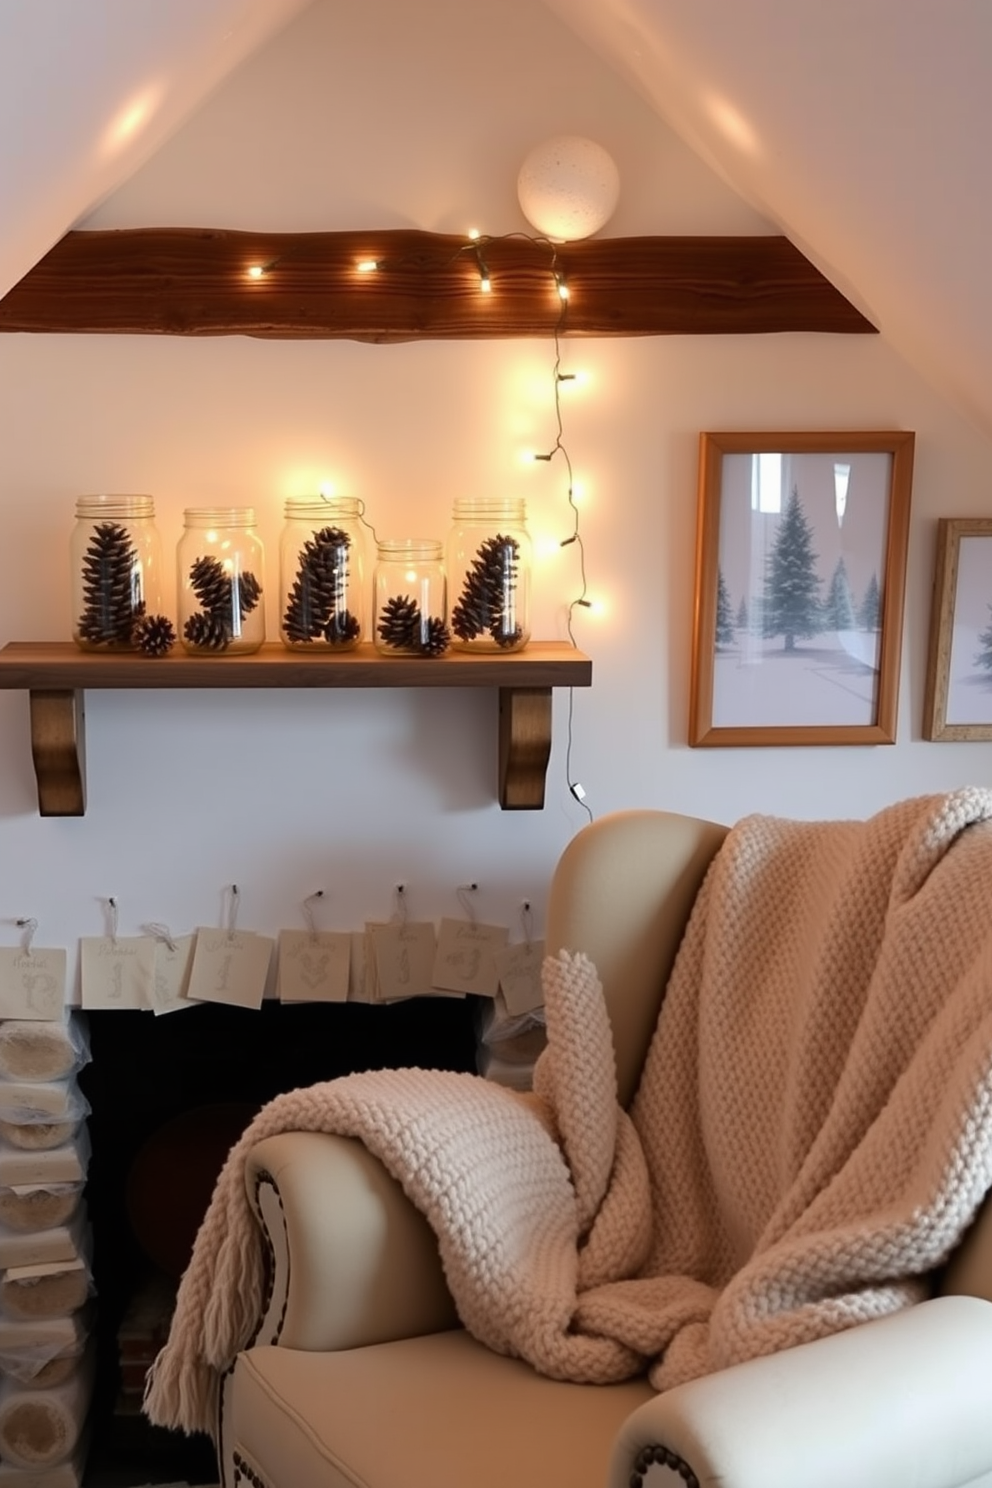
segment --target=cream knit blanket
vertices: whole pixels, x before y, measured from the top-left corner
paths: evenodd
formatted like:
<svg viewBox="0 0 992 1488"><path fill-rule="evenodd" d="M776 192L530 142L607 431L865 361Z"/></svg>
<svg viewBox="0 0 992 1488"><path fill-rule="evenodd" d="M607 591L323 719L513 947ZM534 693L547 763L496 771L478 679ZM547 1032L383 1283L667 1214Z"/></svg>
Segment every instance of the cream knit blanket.
<svg viewBox="0 0 992 1488"><path fill-rule="evenodd" d="M900 803L863 822L798 822L751 816L731 830L696 899L630 1116L617 1108L610 1028L595 970L583 956L550 957L543 968L549 1040L528 1099L471 1075L405 1069L353 1075L278 1097L262 1111L228 1157L181 1285L172 1330L151 1377L144 1409L157 1424L213 1432L219 1378L258 1326L263 1248L245 1191L244 1157L259 1138L286 1129L325 1130L359 1137L381 1159L435 1228L448 1281L465 1326L496 1351L523 1357L551 1377L610 1382L647 1368L657 1389L905 1307L927 1294L927 1275L953 1250L992 1180L992 791L964 790Z"/></svg>

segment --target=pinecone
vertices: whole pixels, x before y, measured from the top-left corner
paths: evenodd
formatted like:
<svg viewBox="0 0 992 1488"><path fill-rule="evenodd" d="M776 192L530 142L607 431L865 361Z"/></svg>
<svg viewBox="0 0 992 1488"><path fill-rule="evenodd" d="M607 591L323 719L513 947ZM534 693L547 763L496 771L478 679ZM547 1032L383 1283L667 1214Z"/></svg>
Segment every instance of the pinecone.
<svg viewBox="0 0 992 1488"><path fill-rule="evenodd" d="M523 630L519 625L515 626L512 631L504 629L504 623L502 618L490 626L490 635L497 645L503 648L509 649L519 645L523 637Z"/></svg>
<svg viewBox="0 0 992 1488"><path fill-rule="evenodd" d="M331 526L321 529L313 534L313 546L323 548L346 549L350 547L351 537L341 528ZM308 542L307 547L311 546Z"/></svg>
<svg viewBox="0 0 992 1488"><path fill-rule="evenodd" d="M77 624L78 637L95 645L130 645L134 623L144 612L144 603L139 596L138 556L126 528L115 522L97 523L82 560L82 587L84 608Z"/></svg>
<svg viewBox="0 0 992 1488"><path fill-rule="evenodd" d="M232 638L232 632L230 627L222 616L197 611L186 620L183 630L184 639L197 649L219 651L227 648Z"/></svg>
<svg viewBox="0 0 992 1488"><path fill-rule="evenodd" d="M300 553L297 572L283 619L283 627L289 640L307 642L323 634L326 640L344 639L336 634L338 627L335 612L342 609L347 589L349 536L338 528L328 527L317 532L303 546Z"/></svg>
<svg viewBox="0 0 992 1488"><path fill-rule="evenodd" d="M218 559L209 556L196 558L189 569L190 583L204 611L209 613L230 612L231 606L231 579L225 574L222 564Z"/></svg>
<svg viewBox="0 0 992 1488"><path fill-rule="evenodd" d="M333 614L323 629L323 638L332 645L350 643L359 639L361 634L361 623L347 608Z"/></svg>
<svg viewBox="0 0 992 1488"><path fill-rule="evenodd" d="M260 583L251 571L244 570L234 582L237 588L240 616L242 620L255 609L262 594L262 588Z"/></svg>
<svg viewBox="0 0 992 1488"><path fill-rule="evenodd" d="M428 617L425 627L422 627L419 649L424 655L433 657L443 655L447 650L450 644L450 633L448 628L440 617Z"/></svg>
<svg viewBox="0 0 992 1488"><path fill-rule="evenodd" d="M165 615L151 615L142 617L135 626L132 635L133 644L142 652L153 657L165 655L176 643L176 633L171 621Z"/></svg>
<svg viewBox="0 0 992 1488"><path fill-rule="evenodd" d="M419 605L408 596L392 596L382 608L377 628L377 634L386 644L397 649L410 650L420 649L422 621Z"/></svg>
<svg viewBox="0 0 992 1488"><path fill-rule="evenodd" d="M213 557L202 557L195 559L189 570L190 583L200 602L203 611L211 615L233 619L236 592L240 615L242 620L256 607L262 592L260 584L252 572L246 570L235 578L226 574L220 561Z"/></svg>
<svg viewBox="0 0 992 1488"><path fill-rule="evenodd" d="M519 544L511 537L497 534L481 543L470 568L466 573L460 598L453 608L451 618L452 631L462 640L471 640L488 630L499 645L513 644L511 640L503 640L501 635L506 602L515 592Z"/></svg>

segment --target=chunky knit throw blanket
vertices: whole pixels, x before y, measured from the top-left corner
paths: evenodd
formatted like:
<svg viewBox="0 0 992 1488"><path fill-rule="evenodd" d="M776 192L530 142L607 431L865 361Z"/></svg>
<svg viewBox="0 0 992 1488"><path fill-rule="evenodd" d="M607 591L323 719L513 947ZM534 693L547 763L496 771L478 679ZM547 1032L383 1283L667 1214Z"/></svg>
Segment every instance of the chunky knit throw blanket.
<svg viewBox="0 0 992 1488"><path fill-rule="evenodd" d="M618 1108L609 1025L595 969L582 955L549 958L543 967L549 1043L536 1068L534 1097L521 1096L475 1076L413 1069L350 1075L279 1097L264 1108L228 1157L183 1278L170 1337L152 1372L144 1409L155 1423L212 1432L219 1378L255 1331L262 1292L262 1245L244 1188L245 1155L259 1138L284 1129L325 1130L359 1137L387 1166L432 1224L461 1319L480 1340L557 1378L608 1383L646 1369L657 1389L905 1307L927 1295L927 1276L954 1248L992 1181L992 793L976 789L902 802L863 822L797 822L756 815L732 828L699 893L674 969L631 1113Z"/></svg>

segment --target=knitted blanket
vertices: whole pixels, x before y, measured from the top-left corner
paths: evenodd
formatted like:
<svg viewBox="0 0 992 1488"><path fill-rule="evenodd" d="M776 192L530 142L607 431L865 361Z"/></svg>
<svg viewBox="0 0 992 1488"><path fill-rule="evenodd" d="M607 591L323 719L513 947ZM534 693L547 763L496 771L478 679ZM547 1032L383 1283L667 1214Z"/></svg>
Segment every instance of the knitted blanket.
<svg viewBox="0 0 992 1488"><path fill-rule="evenodd" d="M953 1250L992 1182L992 791L964 790L900 803L863 822L801 822L750 816L731 830L696 899L630 1114L618 1108L609 1024L594 966L565 952L543 966L549 1043L536 1068L534 1097L521 1096L472 1075L416 1070L369 1072L290 1092L266 1106L228 1156L182 1281L170 1337L150 1376L145 1412L157 1424L213 1432L219 1378L255 1331L262 1292L262 1244L244 1187L245 1155L261 1137L290 1128L356 1135L380 1158L432 1224L461 1320L484 1343L557 1378L608 1383L646 1369L659 1389L739 1361L827 1334L911 1304L927 1294L927 1276Z"/></svg>

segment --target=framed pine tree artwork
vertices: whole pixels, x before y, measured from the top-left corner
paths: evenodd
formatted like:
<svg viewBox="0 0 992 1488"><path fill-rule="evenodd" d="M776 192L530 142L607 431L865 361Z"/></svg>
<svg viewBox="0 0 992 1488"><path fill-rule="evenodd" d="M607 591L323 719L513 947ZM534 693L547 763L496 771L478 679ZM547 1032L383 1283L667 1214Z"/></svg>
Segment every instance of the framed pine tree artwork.
<svg viewBox="0 0 992 1488"><path fill-rule="evenodd" d="M695 580L688 743L694 747L895 743L915 435L908 431L704 432L700 436Z"/></svg>
<svg viewBox="0 0 992 1488"><path fill-rule="evenodd" d="M947 742L992 740L992 519L979 518L939 519L922 734L926 740Z"/></svg>

